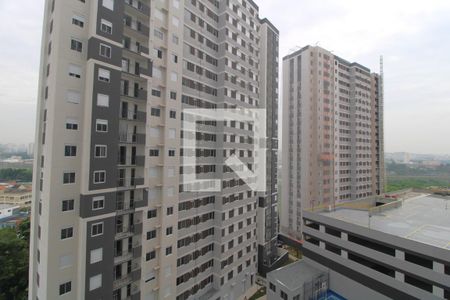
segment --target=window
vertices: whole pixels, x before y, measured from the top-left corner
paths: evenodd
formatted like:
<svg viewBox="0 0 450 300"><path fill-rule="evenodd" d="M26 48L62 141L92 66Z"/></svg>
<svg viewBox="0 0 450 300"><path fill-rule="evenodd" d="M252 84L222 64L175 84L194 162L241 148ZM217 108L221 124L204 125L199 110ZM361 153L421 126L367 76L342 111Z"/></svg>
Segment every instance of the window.
<svg viewBox="0 0 450 300"><path fill-rule="evenodd" d="M178 36L174 35L172 37L172 42L177 45L178 45L179 41L179 40Z"/></svg>
<svg viewBox="0 0 450 300"><path fill-rule="evenodd" d="M69 66L68 73L70 77L81 78L81 67L76 65L70 64Z"/></svg>
<svg viewBox="0 0 450 300"><path fill-rule="evenodd" d="M173 234L173 227L170 227L166 228L166 235L168 236Z"/></svg>
<svg viewBox="0 0 450 300"><path fill-rule="evenodd" d="M168 207L167 210L167 215L173 215L173 207Z"/></svg>
<svg viewBox="0 0 450 300"><path fill-rule="evenodd" d="M174 157L175 155L175 150L171 149L169 150L168 151L168 156L170 157Z"/></svg>
<svg viewBox="0 0 450 300"><path fill-rule="evenodd" d="M177 73L173 72L171 74L171 81L177 82L176 81L178 80L178 76Z"/></svg>
<svg viewBox="0 0 450 300"><path fill-rule="evenodd" d="M154 53L155 57L156 57L160 59L164 58L163 57L163 51L161 49L155 48L154 49Z"/></svg>
<svg viewBox="0 0 450 300"><path fill-rule="evenodd" d="M101 20L101 24L100 28L102 32L104 32L108 34L112 34L112 23L106 20L102 19Z"/></svg>
<svg viewBox="0 0 450 300"><path fill-rule="evenodd" d="M59 295L63 295L69 293L71 290L71 281L67 282L62 284L60 284L59 289Z"/></svg>
<svg viewBox="0 0 450 300"><path fill-rule="evenodd" d="M72 24L80 27L83 28L84 26L85 19L84 18L80 16L74 15L72 18Z"/></svg>
<svg viewBox="0 0 450 300"><path fill-rule="evenodd" d="M90 264L93 264L99 262L103 260L103 250L102 248L98 248L90 251Z"/></svg>
<svg viewBox="0 0 450 300"><path fill-rule="evenodd" d="M173 119L176 119L176 111L171 110L169 113L169 117Z"/></svg>
<svg viewBox="0 0 450 300"><path fill-rule="evenodd" d="M90 278L89 283L89 290L92 291L101 287L102 285L102 274L98 274Z"/></svg>
<svg viewBox="0 0 450 300"><path fill-rule="evenodd" d="M75 183L75 172L64 172L63 175L63 184L70 184Z"/></svg>
<svg viewBox="0 0 450 300"><path fill-rule="evenodd" d="M161 109L157 108L152 107L151 110L151 115L154 116L159 117L160 115L160 110Z"/></svg>
<svg viewBox="0 0 450 300"><path fill-rule="evenodd" d="M99 223L92 224L91 229L91 236L93 237L98 236L103 234L103 222Z"/></svg>
<svg viewBox="0 0 450 300"><path fill-rule="evenodd" d="M156 257L156 253L153 249L153 251L151 251L147 253L146 254L146 261L148 261L154 259Z"/></svg>
<svg viewBox="0 0 450 300"><path fill-rule="evenodd" d="M61 238L62 240L70 238L74 237L73 236L73 228L71 227L67 227L69 228L65 228L61 230Z"/></svg>
<svg viewBox="0 0 450 300"><path fill-rule="evenodd" d="M77 152L77 147L72 145L65 145L65 150L64 152L66 157L75 157Z"/></svg>
<svg viewBox="0 0 450 300"><path fill-rule="evenodd" d="M158 157L159 155L159 149L150 149L149 154L150 157Z"/></svg>
<svg viewBox="0 0 450 300"><path fill-rule="evenodd" d="M270 281L269 286L269 288L274 292L276 292L276 286L272 283Z"/></svg>
<svg viewBox="0 0 450 300"><path fill-rule="evenodd" d="M97 106L104 107L109 107L109 95L101 94L97 94Z"/></svg>
<svg viewBox="0 0 450 300"><path fill-rule="evenodd" d="M66 119L66 129L69 130L78 130L78 121L73 119Z"/></svg>
<svg viewBox="0 0 450 300"><path fill-rule="evenodd" d="M106 158L107 156L107 146L105 145L95 145L95 157L98 158Z"/></svg>
<svg viewBox="0 0 450 300"><path fill-rule="evenodd" d="M73 38L71 40L71 50L77 51L78 52L82 52L82 42Z"/></svg>
<svg viewBox="0 0 450 300"><path fill-rule="evenodd" d="M62 210L63 212L70 211L74 210L74 200L72 199L68 200L63 200L62 203Z"/></svg>
<svg viewBox="0 0 450 300"><path fill-rule="evenodd" d="M162 40L164 39L164 35L163 32L157 29L154 29L154 36Z"/></svg>
<svg viewBox="0 0 450 300"><path fill-rule="evenodd" d="M111 10L114 10L114 0L102 0L102 5L107 8Z"/></svg>
<svg viewBox="0 0 450 300"><path fill-rule="evenodd" d="M151 91L152 96L159 97L161 97L161 92L160 90L152 89L152 93Z"/></svg>
<svg viewBox="0 0 450 300"><path fill-rule="evenodd" d="M94 176L94 184L101 184L106 182L106 171L94 171L93 178Z"/></svg>
<svg viewBox="0 0 450 300"><path fill-rule="evenodd" d="M99 68L98 71L98 80L104 82L109 83L110 81L110 71L105 69Z"/></svg>
<svg viewBox="0 0 450 300"><path fill-rule="evenodd" d="M171 91L170 94L170 99L175 100L176 100L177 96L177 93L173 91Z"/></svg>
<svg viewBox="0 0 450 300"><path fill-rule="evenodd" d="M111 47L107 45L103 44L100 44L100 48L99 55L107 58L111 58Z"/></svg>
<svg viewBox="0 0 450 300"><path fill-rule="evenodd" d="M157 210L155 209L151 210L150 209L147 213L147 218L149 219L157 217Z"/></svg>
<svg viewBox="0 0 450 300"><path fill-rule="evenodd" d="M153 239L156 238L156 230L152 230L152 231L147 232L147 240Z"/></svg>
<svg viewBox="0 0 450 300"><path fill-rule="evenodd" d="M172 54L172 60L174 63L178 63L178 56L174 54Z"/></svg>
<svg viewBox="0 0 450 300"><path fill-rule="evenodd" d="M97 119L96 122L96 131L99 132L108 132L108 122L107 120Z"/></svg>
<svg viewBox="0 0 450 300"><path fill-rule="evenodd" d="M173 254L172 253L172 247L170 246L171 247L167 247L165 253L166 251L166 256Z"/></svg>
<svg viewBox="0 0 450 300"><path fill-rule="evenodd" d="M283 300L287 300L288 299L288 295L283 291L280 291L280 295Z"/></svg>
<svg viewBox="0 0 450 300"><path fill-rule="evenodd" d="M97 196L99 197L94 197L92 201L92 210L96 210L103 209L104 207L105 197L103 196Z"/></svg>
<svg viewBox="0 0 450 300"><path fill-rule="evenodd" d="M79 104L81 101L81 96L80 92L71 90L68 90L66 93L66 100L68 103Z"/></svg>

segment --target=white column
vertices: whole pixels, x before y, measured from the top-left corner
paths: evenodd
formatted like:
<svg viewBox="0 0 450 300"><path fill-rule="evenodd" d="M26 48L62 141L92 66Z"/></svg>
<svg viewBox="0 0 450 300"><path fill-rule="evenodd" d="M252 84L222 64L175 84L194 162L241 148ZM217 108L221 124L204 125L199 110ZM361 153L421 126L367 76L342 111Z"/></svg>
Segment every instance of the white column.
<svg viewBox="0 0 450 300"><path fill-rule="evenodd" d="M434 261L433 262L433 271L438 273L443 274L445 273L445 268L444 264ZM439 297L444 298L444 292L443 288L437 287L438 286L433 286L433 294Z"/></svg>
<svg viewBox="0 0 450 300"><path fill-rule="evenodd" d="M319 225L319 230L321 233L325 233L325 226L323 225ZM320 245L319 245L321 249L325 249L325 243L322 241L320 241Z"/></svg>
<svg viewBox="0 0 450 300"><path fill-rule="evenodd" d="M397 259L404 260L405 256L405 254L404 252L397 249L395 251L395 256ZM395 272L395 279L399 281L404 282L404 273L403 273L396 271Z"/></svg>
<svg viewBox="0 0 450 300"><path fill-rule="evenodd" d="M348 234L345 232L341 232L341 239L344 241L348 241ZM348 259L348 253L347 251L342 249L341 252L341 256L346 259Z"/></svg>

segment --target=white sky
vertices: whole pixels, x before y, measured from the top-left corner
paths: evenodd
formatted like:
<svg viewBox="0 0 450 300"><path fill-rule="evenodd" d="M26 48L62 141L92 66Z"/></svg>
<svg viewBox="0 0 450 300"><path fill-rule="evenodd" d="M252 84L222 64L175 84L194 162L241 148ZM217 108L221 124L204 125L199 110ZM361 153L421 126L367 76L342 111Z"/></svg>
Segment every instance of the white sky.
<svg viewBox="0 0 450 300"><path fill-rule="evenodd" d="M268 18L280 31L280 55L284 56L297 46L313 45L317 43L321 46L350 61L356 61L369 67L373 71L378 71L380 54L385 57L385 116L386 152L403 151L421 153L450 153L450 0L431 0L427 1L403 0L254 0L260 6L260 16ZM19 1L0 1L0 58L0 143L28 143L34 140L35 117L43 5L44 0L23 0Z"/></svg>

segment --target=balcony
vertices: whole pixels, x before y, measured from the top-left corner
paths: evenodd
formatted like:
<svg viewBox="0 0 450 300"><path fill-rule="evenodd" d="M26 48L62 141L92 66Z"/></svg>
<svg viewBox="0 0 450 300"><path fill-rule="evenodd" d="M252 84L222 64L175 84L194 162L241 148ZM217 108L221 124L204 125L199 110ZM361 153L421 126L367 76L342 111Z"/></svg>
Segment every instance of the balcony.
<svg viewBox="0 0 450 300"><path fill-rule="evenodd" d="M130 18L124 18L124 29L129 29L128 31L133 34L138 34L141 38L143 37L147 39L148 39L150 30L149 31L149 27L137 21Z"/></svg>
<svg viewBox="0 0 450 300"><path fill-rule="evenodd" d="M137 134L122 132L123 133L119 133L119 143L132 144L146 145L145 144L146 137L145 134Z"/></svg>
<svg viewBox="0 0 450 300"><path fill-rule="evenodd" d="M131 187L135 187L138 185L143 185L144 183L144 178L139 178L131 177L129 178L119 178L117 183L118 187L126 187L124 188Z"/></svg>
<svg viewBox="0 0 450 300"><path fill-rule="evenodd" d="M321 153L319 157L320 157L320 160L326 162L333 161L334 159L334 158L333 154L326 152L322 152L324 153Z"/></svg>
<svg viewBox="0 0 450 300"><path fill-rule="evenodd" d="M116 204L116 211L118 215L121 215L134 212L136 208L145 206L144 205L144 200L130 200L130 202L129 203L125 203L125 201L117 201Z"/></svg>
<svg viewBox="0 0 450 300"><path fill-rule="evenodd" d="M150 62L147 69L142 67L140 67L140 74L150 77L152 77L152 65Z"/></svg>
<svg viewBox="0 0 450 300"><path fill-rule="evenodd" d="M146 112L138 111L124 110L120 112L120 117L122 120L126 120L140 122L145 122L146 120Z"/></svg>
<svg viewBox="0 0 450 300"><path fill-rule="evenodd" d="M138 220L137 220L135 224L131 225L116 225L116 232L115 239L117 240L126 238L130 237L134 235L138 235L142 234L143 226L142 222Z"/></svg>
<svg viewBox="0 0 450 300"><path fill-rule="evenodd" d="M146 16L150 16L150 7L144 4L140 1L136 0L126 0L123 2L127 5L124 7L128 7L134 9L134 10L139 12Z"/></svg>
<svg viewBox="0 0 450 300"><path fill-rule="evenodd" d="M129 166L132 167L136 166L143 167L144 167L145 163L145 157L143 156L120 156L120 154L119 153L118 162L118 166L123 167Z"/></svg>
<svg viewBox="0 0 450 300"><path fill-rule="evenodd" d="M114 262L115 265L123 263L132 259L133 259L133 253L132 251L124 250L122 251L115 251Z"/></svg>

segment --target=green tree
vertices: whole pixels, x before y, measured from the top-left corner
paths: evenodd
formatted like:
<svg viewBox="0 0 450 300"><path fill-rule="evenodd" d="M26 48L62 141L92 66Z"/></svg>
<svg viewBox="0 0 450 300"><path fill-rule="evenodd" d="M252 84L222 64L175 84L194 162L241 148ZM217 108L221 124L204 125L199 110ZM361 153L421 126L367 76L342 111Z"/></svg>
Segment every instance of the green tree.
<svg viewBox="0 0 450 300"><path fill-rule="evenodd" d="M27 241L19 237L14 229L5 228L0 230L0 300L23 300L27 299L28 290L28 246Z"/></svg>
<svg viewBox="0 0 450 300"><path fill-rule="evenodd" d="M31 226L30 222L30 218L27 218L19 224L17 233L19 238L27 242L27 246L29 247L30 237L30 226Z"/></svg>
<svg viewBox="0 0 450 300"><path fill-rule="evenodd" d="M0 169L0 179L7 180L15 180L25 182L31 182L32 180L32 170L30 169L17 169L9 168L7 169Z"/></svg>

